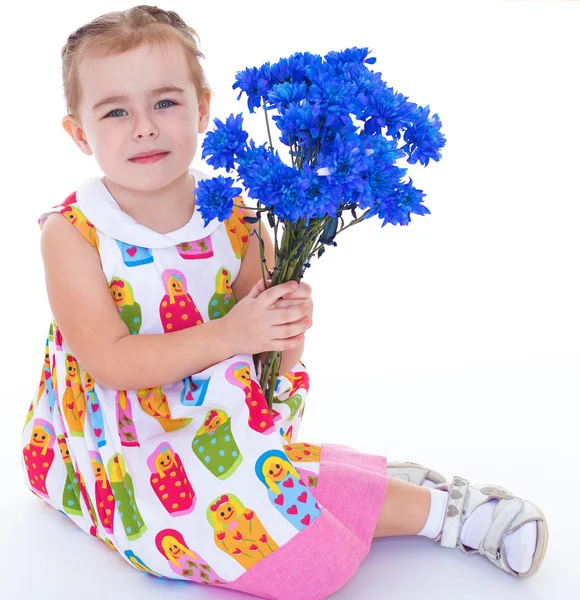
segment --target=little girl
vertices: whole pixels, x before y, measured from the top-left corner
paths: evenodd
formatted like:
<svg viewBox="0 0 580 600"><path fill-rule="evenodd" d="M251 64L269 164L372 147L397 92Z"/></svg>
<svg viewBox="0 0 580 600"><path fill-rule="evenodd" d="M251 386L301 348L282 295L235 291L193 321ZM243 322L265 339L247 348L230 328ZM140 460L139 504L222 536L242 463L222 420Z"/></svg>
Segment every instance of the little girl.
<svg viewBox="0 0 580 600"><path fill-rule="evenodd" d="M328 597L352 576L377 536L424 535L442 546L482 555L513 576L528 577L538 570L546 549L548 534L544 517L537 507L496 486L477 487L459 476L449 481L431 469L410 463L389 463L384 457L360 453L344 445L296 443L310 382L303 362L304 333L312 324L313 306L309 284L292 282L264 289L258 241L245 217L255 213L237 207L228 221L205 224L195 205L195 186L210 175L190 167L198 147L198 135L208 127L211 95L202 67L195 33L176 13L147 5L103 15L71 34L61 54L67 112L62 125L83 154L94 155L105 176L87 180L62 203L40 215L42 253L52 314L38 393L30 407L23 433L23 465L32 492L71 518L79 527L107 544L133 566L155 576L220 586L275 600L316 600ZM252 355L271 351L283 352L273 412L268 410ZM263 233L269 269L274 261L272 241Z"/></svg>

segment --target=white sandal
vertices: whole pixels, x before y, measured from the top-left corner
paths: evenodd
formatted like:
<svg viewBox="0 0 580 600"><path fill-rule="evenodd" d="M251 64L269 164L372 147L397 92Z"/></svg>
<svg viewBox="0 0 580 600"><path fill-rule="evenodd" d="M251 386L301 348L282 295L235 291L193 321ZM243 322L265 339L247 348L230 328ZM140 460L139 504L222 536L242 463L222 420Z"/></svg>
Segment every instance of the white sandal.
<svg viewBox="0 0 580 600"><path fill-rule="evenodd" d="M387 461L387 475L405 481L418 485L422 485L425 480L429 481L437 485L445 483L446 479L443 475L429 468L419 464L410 462L395 462Z"/></svg>
<svg viewBox="0 0 580 600"><path fill-rule="evenodd" d="M508 491L497 486L474 486L461 477L454 477L451 483L446 482L436 487L449 493L449 497L442 532L434 541L444 547L451 548L459 548L467 555L478 553L484 556L501 569L516 577L527 578L536 573L542 562L546 551L549 535L546 520L540 509L530 502L514 496ZM526 523L535 521L537 526L537 540L531 568L524 573L515 572L509 566L505 558L504 543L506 536ZM493 514L492 525L478 549L468 548L460 542L460 533L464 522L477 507L492 499L499 499Z"/></svg>

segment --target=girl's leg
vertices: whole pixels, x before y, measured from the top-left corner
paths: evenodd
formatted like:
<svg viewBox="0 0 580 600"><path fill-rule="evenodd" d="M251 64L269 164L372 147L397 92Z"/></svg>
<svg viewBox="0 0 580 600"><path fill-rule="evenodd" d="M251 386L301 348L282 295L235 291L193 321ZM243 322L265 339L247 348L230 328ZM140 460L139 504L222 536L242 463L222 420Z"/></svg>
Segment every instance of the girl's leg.
<svg viewBox="0 0 580 600"><path fill-rule="evenodd" d="M381 512L375 529L374 538L392 536L421 535L434 539L440 535L447 509L448 493L388 476L387 491ZM542 553L537 548L537 526L533 519L539 515L531 514L529 522L522 517L523 523L505 537L504 545L505 557L512 570L518 573L527 573L532 566L534 555ZM499 499L495 498L485 501L475 508L462 524L460 531L460 540L465 547L478 549L492 527L494 511ZM485 490L495 493L495 488L488 486ZM447 515L453 517L459 513L451 513ZM508 492L506 497L513 498ZM476 494L479 488L474 488ZM458 498L461 494L452 496ZM504 525L509 527L509 521ZM540 562L543 555L539 557ZM547 532L545 536L547 542Z"/></svg>
<svg viewBox="0 0 580 600"><path fill-rule="evenodd" d="M416 535L424 528L430 512L431 502L431 494L428 488L417 485L395 478L389 477L385 499L375 531L374 537Z"/></svg>

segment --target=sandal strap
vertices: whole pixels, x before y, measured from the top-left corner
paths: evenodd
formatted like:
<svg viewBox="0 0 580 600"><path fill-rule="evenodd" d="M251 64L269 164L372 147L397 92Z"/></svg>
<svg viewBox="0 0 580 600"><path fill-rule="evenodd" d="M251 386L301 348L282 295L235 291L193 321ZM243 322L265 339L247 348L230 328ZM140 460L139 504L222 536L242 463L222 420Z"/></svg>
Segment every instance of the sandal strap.
<svg viewBox="0 0 580 600"><path fill-rule="evenodd" d="M461 524L461 518L469 487L468 480L455 476L449 486L449 497L442 529L441 537L439 542L442 547L453 548L457 546Z"/></svg>
<svg viewBox="0 0 580 600"><path fill-rule="evenodd" d="M500 500L494 512L492 524L479 549L479 553L485 556L499 566L503 567L501 559L501 548L506 535L511 525L524 508L524 502L519 498L513 497L510 499L504 499Z"/></svg>

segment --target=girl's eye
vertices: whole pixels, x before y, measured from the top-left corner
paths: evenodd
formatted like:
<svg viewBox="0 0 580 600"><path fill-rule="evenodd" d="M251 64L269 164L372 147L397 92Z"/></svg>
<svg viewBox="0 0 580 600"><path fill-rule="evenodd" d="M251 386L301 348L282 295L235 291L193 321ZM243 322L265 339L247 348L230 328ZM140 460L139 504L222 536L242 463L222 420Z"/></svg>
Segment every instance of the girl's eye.
<svg viewBox="0 0 580 600"><path fill-rule="evenodd" d="M127 112L123 110L125 109L115 109L109 113L104 117L106 118L112 116L123 116L121 115L116 115L113 113L123 112ZM171 100L162 100L157 103L158 105L162 103L171 103L169 107L177 103Z"/></svg>

